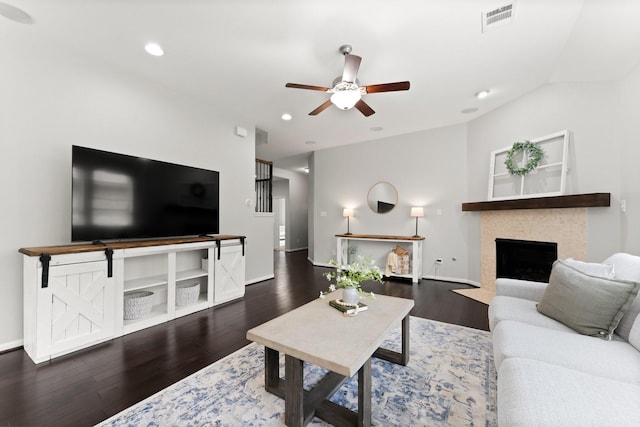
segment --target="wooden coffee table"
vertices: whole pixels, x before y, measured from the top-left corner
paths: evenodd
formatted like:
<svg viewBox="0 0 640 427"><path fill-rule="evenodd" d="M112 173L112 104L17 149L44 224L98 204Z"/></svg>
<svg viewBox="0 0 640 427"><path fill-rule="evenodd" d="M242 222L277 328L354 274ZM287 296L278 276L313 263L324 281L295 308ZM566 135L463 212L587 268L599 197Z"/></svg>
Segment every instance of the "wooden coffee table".
<svg viewBox="0 0 640 427"><path fill-rule="evenodd" d="M378 357L396 363L406 365L409 359L409 313L414 305L413 300L377 295L375 300L367 299L368 310L353 317L346 317L339 311L329 306L329 300L339 298L341 293L337 291L322 299L318 299L252 329L247 332L247 339L265 346L265 390L285 399L285 424L292 427L304 426L316 416L336 426L371 426L371 356ZM358 411L355 413L328 400L350 376L358 372ZM303 390L303 361L328 369L327 375L310 391ZM379 347L391 330L402 324L402 352L396 352ZM285 353L285 377L281 379L279 371L279 352Z"/></svg>

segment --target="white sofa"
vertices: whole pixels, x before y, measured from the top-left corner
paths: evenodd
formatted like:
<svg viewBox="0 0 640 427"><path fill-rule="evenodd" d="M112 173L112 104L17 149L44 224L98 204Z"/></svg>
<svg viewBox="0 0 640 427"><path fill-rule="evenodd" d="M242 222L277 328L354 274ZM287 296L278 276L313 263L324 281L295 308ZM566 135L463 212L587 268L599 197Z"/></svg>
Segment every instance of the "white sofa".
<svg viewBox="0 0 640 427"><path fill-rule="evenodd" d="M548 284L509 279L496 279L496 295L489 306L489 322L493 337L494 357L498 375L498 426L505 426L598 426L640 426L640 296L628 298L631 302L610 340L579 334L564 324L538 312L536 307ZM602 264L613 265L613 279L640 282L640 257L619 253L608 258Z"/></svg>

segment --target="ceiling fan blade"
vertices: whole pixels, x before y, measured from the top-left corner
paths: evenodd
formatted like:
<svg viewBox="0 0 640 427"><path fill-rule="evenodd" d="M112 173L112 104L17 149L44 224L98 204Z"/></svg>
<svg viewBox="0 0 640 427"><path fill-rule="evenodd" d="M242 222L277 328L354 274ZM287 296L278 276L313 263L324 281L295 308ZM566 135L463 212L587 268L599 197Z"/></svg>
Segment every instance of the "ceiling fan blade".
<svg viewBox="0 0 640 427"><path fill-rule="evenodd" d="M402 82L389 83L383 84L369 85L365 86L366 92L369 93L374 93L395 91L399 91L408 90L410 87L410 81L404 81Z"/></svg>
<svg viewBox="0 0 640 427"><path fill-rule="evenodd" d="M332 105L332 104L331 100L328 100L322 104L318 107L309 113L309 115L316 115L323 111L327 108Z"/></svg>
<svg viewBox="0 0 640 427"><path fill-rule="evenodd" d="M342 81L345 82L355 83L360 64L362 58L356 55L347 54L345 56L345 62L343 74Z"/></svg>
<svg viewBox="0 0 640 427"><path fill-rule="evenodd" d="M355 105L354 107L360 111L365 117L368 117L376 113L375 112L367 103L365 103L361 98Z"/></svg>
<svg viewBox="0 0 640 427"><path fill-rule="evenodd" d="M325 92L330 89L329 88L320 86L316 86L300 84L292 83L287 83L285 86L289 88L294 88L312 90L321 91Z"/></svg>

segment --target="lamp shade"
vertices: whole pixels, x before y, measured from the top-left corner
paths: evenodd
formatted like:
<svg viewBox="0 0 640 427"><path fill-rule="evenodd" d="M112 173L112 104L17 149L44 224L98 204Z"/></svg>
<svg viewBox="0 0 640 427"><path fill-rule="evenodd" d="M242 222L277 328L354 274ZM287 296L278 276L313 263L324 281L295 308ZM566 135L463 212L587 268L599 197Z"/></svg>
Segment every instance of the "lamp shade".
<svg viewBox="0 0 640 427"><path fill-rule="evenodd" d="M351 208L344 208L343 211L343 217L353 217L353 209Z"/></svg>
<svg viewBox="0 0 640 427"><path fill-rule="evenodd" d="M424 211L423 207L412 207L411 209L410 216L413 217L423 217L424 215Z"/></svg>

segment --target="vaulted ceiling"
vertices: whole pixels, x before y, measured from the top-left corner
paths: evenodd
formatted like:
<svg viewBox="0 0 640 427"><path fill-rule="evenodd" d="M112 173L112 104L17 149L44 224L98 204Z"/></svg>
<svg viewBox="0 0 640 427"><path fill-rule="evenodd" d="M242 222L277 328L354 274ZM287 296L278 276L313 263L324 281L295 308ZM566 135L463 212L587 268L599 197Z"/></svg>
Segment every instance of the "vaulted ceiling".
<svg viewBox="0 0 640 427"><path fill-rule="evenodd" d="M4 0L32 16L32 23L22 24L0 17L0 35L38 37L123 72L131 73L222 108L239 112L247 120L268 133L268 143L256 146L258 157L291 166L310 151L469 121L546 83L569 81L604 81L620 79L640 62L640 1L634 0L340 0ZM355 109L342 111L332 106L315 117L307 114L328 99L328 93L285 88L287 82L327 86L342 73L344 59L337 49L347 43L362 60L358 77L362 85L410 80L410 91L364 95L364 99L377 113L367 118ZM482 13L512 3L513 19L483 33ZM149 40L159 43L166 55L152 58L142 49ZM473 95L487 88L491 94L480 100ZM281 120L283 112L293 115L290 121Z"/></svg>

